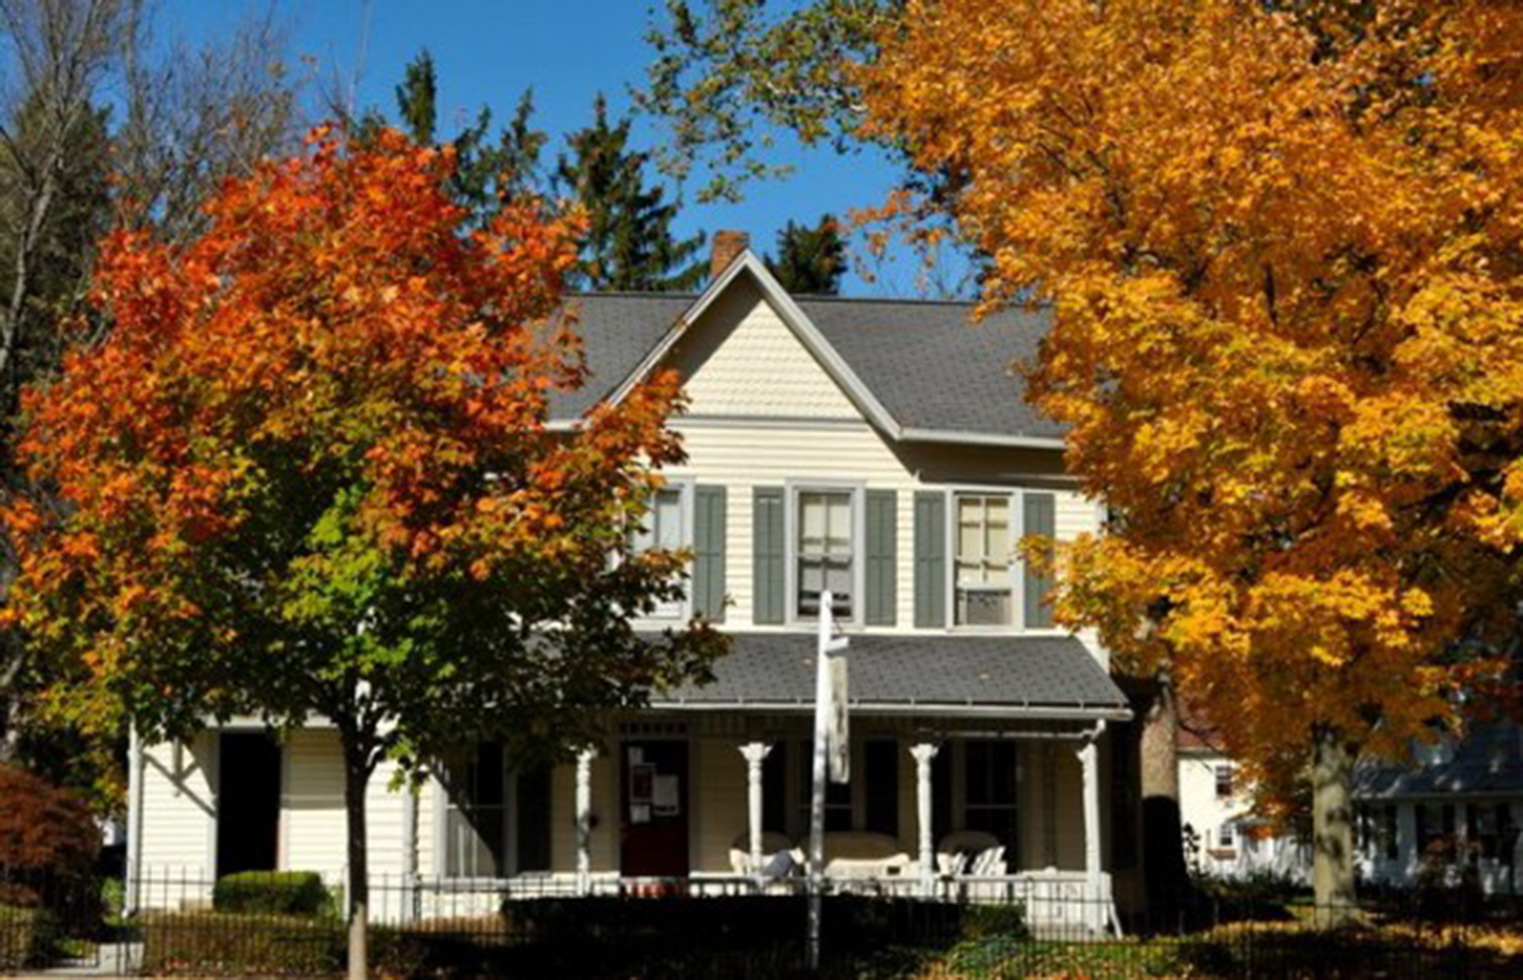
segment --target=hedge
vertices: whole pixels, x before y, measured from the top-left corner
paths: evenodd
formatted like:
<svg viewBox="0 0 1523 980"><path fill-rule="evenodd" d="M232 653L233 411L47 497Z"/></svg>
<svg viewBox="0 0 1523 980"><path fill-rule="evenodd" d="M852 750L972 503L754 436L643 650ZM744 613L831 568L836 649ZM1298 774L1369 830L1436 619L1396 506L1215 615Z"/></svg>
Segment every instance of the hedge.
<svg viewBox="0 0 1523 980"><path fill-rule="evenodd" d="M55 917L46 909L0 905L0 974L43 965L60 935Z"/></svg>
<svg viewBox="0 0 1523 980"><path fill-rule="evenodd" d="M302 916L314 916L336 912L332 897L318 873L307 871L287 871L283 872L245 872L224 876L215 883L213 894L213 907L218 912Z"/></svg>

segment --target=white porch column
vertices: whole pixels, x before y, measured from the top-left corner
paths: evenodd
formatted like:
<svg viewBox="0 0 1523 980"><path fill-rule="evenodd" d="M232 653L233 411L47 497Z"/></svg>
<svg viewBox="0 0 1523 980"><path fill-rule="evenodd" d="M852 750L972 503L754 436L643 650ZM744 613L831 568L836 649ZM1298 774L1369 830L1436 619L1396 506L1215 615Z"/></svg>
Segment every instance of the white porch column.
<svg viewBox="0 0 1523 980"><path fill-rule="evenodd" d="M1082 741L1077 753L1082 773L1085 877L1085 921L1090 929L1097 932L1103 930L1107 917L1102 890L1102 877L1100 843L1100 812L1097 740L1103 730L1103 721L1097 730Z"/></svg>
<svg viewBox="0 0 1523 980"><path fill-rule="evenodd" d="M910 752L916 763L916 793L919 871L922 893L928 897L934 893L936 872L932 822L932 763L939 749L939 745L932 743L919 743L911 746Z"/></svg>
<svg viewBox="0 0 1523 980"><path fill-rule="evenodd" d="M576 870L576 887L579 895L585 896L591 893L592 763L597 751L587 748L578 753L576 767L576 839L577 847Z"/></svg>
<svg viewBox="0 0 1523 980"><path fill-rule="evenodd" d="M749 853L750 871L760 885L763 856L763 762L771 750L771 744L760 742L749 742L738 747L747 765Z"/></svg>

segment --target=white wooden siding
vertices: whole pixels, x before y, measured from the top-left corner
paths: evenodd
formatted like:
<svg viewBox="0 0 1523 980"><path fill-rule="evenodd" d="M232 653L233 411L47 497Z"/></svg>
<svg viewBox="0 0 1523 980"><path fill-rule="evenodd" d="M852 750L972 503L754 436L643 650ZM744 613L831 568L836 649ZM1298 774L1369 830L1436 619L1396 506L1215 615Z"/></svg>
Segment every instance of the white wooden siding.
<svg viewBox="0 0 1523 980"><path fill-rule="evenodd" d="M725 416L759 416L775 418L825 418L848 419L859 417L855 407L815 358L752 285L739 285L715 303L696 330L678 344L667 361L681 369L693 414Z"/></svg>
<svg viewBox="0 0 1523 980"><path fill-rule="evenodd" d="M216 732L198 734L188 745L162 744L145 748L141 871L152 881L163 881L167 875L191 881L209 881L214 874L215 820L215 760Z"/></svg>

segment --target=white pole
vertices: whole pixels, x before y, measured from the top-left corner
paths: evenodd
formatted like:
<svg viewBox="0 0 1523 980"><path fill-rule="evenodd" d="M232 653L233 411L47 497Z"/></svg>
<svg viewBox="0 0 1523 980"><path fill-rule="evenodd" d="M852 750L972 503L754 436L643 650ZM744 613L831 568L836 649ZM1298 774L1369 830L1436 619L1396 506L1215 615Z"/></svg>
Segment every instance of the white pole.
<svg viewBox="0 0 1523 980"><path fill-rule="evenodd" d="M135 915L140 909L142 866L142 842L145 765L145 751L135 723L129 731L129 751L126 874L124 901L124 914Z"/></svg>
<svg viewBox="0 0 1523 980"><path fill-rule="evenodd" d="M831 636L831 616L833 597L829 591L823 591L820 597L818 625L816 694L814 717L810 821L810 842L808 876L807 956L809 971L818 971L820 958L822 889L823 884L825 803L830 706L830 675L828 661Z"/></svg>

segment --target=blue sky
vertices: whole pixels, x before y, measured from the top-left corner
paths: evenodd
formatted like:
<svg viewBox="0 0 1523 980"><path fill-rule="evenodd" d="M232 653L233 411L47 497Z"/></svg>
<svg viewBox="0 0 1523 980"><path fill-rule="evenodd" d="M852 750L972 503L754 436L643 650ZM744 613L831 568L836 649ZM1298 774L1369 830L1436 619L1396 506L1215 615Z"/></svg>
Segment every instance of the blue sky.
<svg viewBox="0 0 1523 980"><path fill-rule="evenodd" d="M355 80L357 106L376 105L393 112L393 90L407 62L424 46L433 54L439 76L441 133L448 133L485 103L498 119L506 121L525 87L534 86L538 126L552 135L550 159L564 143L562 135L589 122L594 94L605 91L615 112L628 107L627 87L642 81L650 52L643 39L651 0L330 0L306 3L276 0L276 18L289 25L291 54L313 58L327 79ZM770 250L778 228L790 219L812 223L825 211L843 214L850 208L879 203L893 183L896 170L885 160L866 153L843 157L828 149L804 151L783 139L775 160L797 166L790 179L754 186L741 204L697 205L688 193L680 231L735 229L750 232L754 249ZM155 25L162 39L179 36L190 42L232 28L241 18L267 10L270 0L164 0ZM857 295L916 296L914 260L901 256L879 271L873 283L850 273L844 291ZM661 132L648 121L640 121L636 138L641 146L652 145Z"/></svg>

